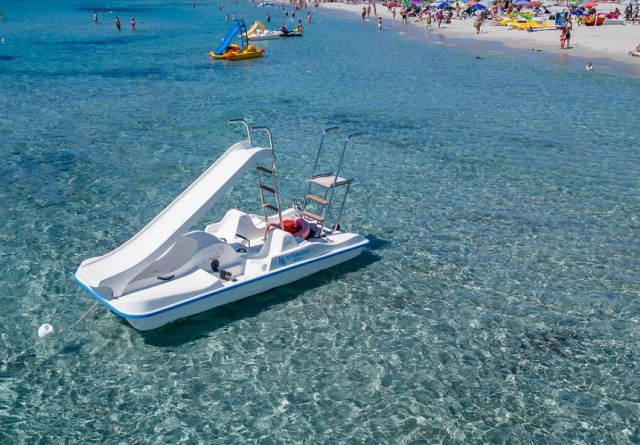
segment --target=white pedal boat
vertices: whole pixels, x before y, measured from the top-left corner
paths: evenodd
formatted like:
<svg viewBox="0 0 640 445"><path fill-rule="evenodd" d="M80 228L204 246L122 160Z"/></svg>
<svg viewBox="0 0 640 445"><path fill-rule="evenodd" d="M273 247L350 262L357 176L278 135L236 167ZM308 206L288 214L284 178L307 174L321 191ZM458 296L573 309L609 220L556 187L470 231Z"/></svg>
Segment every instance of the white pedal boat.
<svg viewBox="0 0 640 445"><path fill-rule="evenodd" d="M248 138L233 145L208 169L144 228L121 246L102 256L84 260L76 271L75 279L83 289L116 314L124 318L136 329L147 330L158 328L172 321L186 317L289 283L356 257L369 241L360 235L339 230L339 221L352 180L341 178L339 172L350 135L346 140L342 149L337 151L337 167L334 172L317 174L318 160L323 149L325 131L322 136L304 200L292 208L281 211L277 189L275 155L270 131L263 127L252 128L243 120L232 120L246 125ZM249 214L236 209L228 210L222 220L195 231L188 230L251 168L256 168L263 215ZM257 131L267 131L270 147L253 146L252 134ZM328 227L326 217L335 215L335 223Z"/></svg>
<svg viewBox="0 0 640 445"><path fill-rule="evenodd" d="M248 40L258 41L278 39L284 34L280 31L266 29L264 23L260 21L255 21L247 32L247 36Z"/></svg>

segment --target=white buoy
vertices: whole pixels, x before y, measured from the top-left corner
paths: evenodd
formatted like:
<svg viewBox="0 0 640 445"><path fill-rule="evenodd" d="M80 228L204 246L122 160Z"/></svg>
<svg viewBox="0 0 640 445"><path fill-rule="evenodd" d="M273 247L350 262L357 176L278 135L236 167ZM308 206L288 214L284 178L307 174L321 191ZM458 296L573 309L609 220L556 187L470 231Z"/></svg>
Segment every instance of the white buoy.
<svg viewBox="0 0 640 445"><path fill-rule="evenodd" d="M40 339L46 338L54 334L54 329L52 325L47 323L41 325L38 330L38 335Z"/></svg>

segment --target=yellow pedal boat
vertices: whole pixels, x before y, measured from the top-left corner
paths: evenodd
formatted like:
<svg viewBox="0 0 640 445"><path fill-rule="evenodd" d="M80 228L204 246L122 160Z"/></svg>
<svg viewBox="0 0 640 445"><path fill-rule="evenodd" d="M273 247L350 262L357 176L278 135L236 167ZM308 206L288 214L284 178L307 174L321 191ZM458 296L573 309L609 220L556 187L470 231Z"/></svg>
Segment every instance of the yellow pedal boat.
<svg viewBox="0 0 640 445"><path fill-rule="evenodd" d="M217 60L242 60L262 57L265 49L256 47L248 44L247 33L246 27L244 21L236 19L233 27L216 49L209 52L210 57ZM229 43L237 36L239 36L241 41L241 45Z"/></svg>
<svg viewBox="0 0 640 445"><path fill-rule="evenodd" d="M266 50L262 48L257 48L252 45L248 45L243 49L239 46L234 44L230 44L221 54L217 54L213 51L210 51L210 56L214 59L239 60L249 59L261 57Z"/></svg>

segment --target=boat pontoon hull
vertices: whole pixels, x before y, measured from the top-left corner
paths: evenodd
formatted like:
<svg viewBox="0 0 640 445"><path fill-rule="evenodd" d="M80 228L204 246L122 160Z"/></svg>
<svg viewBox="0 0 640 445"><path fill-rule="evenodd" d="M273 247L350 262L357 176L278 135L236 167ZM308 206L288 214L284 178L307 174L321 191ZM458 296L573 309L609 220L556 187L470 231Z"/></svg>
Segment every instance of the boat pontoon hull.
<svg viewBox="0 0 640 445"><path fill-rule="evenodd" d="M233 283L208 293L194 295L180 302L148 312L131 310L131 308L123 309L117 300L111 300L106 296L78 281L81 286L91 295L116 314L127 320L131 326L141 331L156 329L176 320L184 318L210 310L219 306L234 302L304 278L322 270L335 266L358 256L369 241L363 239L360 243L352 247L304 262L279 269L264 275Z"/></svg>
<svg viewBox="0 0 640 445"><path fill-rule="evenodd" d="M340 230L339 222L351 181L338 176L346 144L341 152L336 173L315 174L324 134L303 203L285 210L280 209L276 178L275 153L270 132L264 127L250 128L244 120L238 120L247 127L248 139L233 144L222 156L146 226L121 246L102 256L84 260L76 271L75 279L80 286L114 313L122 317L139 330L156 329L168 323L302 279L321 270L338 265L359 255L369 241L360 235ZM190 229L251 167L256 169L263 215L249 214L236 209L228 210L222 220L195 231ZM332 225L327 226L327 219L336 188L345 191L335 199L341 203L335 212L338 216ZM252 132L266 130L269 140L269 147L255 146L252 140Z"/></svg>

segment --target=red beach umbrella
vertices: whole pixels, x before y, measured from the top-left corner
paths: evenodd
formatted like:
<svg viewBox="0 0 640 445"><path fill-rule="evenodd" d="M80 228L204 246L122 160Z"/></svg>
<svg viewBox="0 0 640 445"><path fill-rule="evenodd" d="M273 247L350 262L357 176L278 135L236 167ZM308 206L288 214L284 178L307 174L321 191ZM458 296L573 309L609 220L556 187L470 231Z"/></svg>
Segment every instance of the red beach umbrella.
<svg viewBox="0 0 640 445"><path fill-rule="evenodd" d="M594 1L589 1L585 3L580 4L582 5L581 6L588 8L599 6L597 5L599 4Z"/></svg>
<svg viewBox="0 0 640 445"><path fill-rule="evenodd" d="M541 6L541 3L539 1L535 0L531 1L525 6L532 8Z"/></svg>

